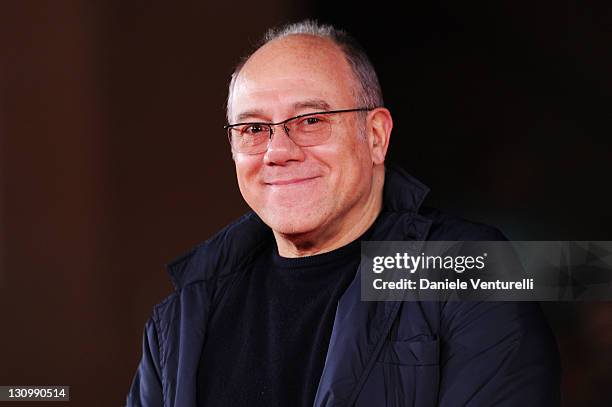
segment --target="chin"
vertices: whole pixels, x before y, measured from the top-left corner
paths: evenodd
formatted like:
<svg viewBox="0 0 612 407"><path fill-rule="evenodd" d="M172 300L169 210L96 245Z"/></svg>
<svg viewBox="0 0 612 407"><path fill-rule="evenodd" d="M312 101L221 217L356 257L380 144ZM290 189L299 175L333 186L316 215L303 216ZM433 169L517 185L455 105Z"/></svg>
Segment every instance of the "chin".
<svg viewBox="0 0 612 407"><path fill-rule="evenodd" d="M274 231L286 235L296 235L308 233L318 228L322 223L318 216L311 216L314 214L305 214L301 211L292 211L288 213L284 211L277 211L273 214L269 213L260 215L261 219Z"/></svg>

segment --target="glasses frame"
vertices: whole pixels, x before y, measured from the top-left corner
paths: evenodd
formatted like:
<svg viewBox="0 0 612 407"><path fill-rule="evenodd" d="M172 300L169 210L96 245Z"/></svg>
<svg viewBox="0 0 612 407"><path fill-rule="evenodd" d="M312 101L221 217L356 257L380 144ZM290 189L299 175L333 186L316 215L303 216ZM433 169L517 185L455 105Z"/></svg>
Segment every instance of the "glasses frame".
<svg viewBox="0 0 612 407"><path fill-rule="evenodd" d="M289 130L286 126L288 122L305 117L326 114L332 114L352 112L363 111L370 111L377 108L361 107L359 108L345 109L325 111L314 112L297 115L276 123L264 122L243 122L226 125L222 127L227 131L227 135L230 146L233 150L231 139L231 129L237 126L250 125L264 125L269 127L269 133L268 144L271 140L274 132L274 126L282 125L289 138L291 138ZM238 152L241 154L253 155L262 153L266 151L267 148L261 152L255 153L244 153Z"/></svg>

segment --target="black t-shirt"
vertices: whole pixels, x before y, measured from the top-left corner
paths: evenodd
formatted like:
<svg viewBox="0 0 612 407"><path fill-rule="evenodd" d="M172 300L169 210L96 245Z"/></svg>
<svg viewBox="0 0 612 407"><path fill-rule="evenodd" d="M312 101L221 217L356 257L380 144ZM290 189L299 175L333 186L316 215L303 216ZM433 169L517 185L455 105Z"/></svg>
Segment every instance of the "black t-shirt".
<svg viewBox="0 0 612 407"><path fill-rule="evenodd" d="M226 294L209 321L198 370L197 385L198 405L207 407L272 406L312 407L324 364L338 301L353 280L360 261L360 242L369 235L371 228L362 237L347 245L331 252L300 258L281 258L273 241L262 253L249 270L241 274L238 281Z"/></svg>

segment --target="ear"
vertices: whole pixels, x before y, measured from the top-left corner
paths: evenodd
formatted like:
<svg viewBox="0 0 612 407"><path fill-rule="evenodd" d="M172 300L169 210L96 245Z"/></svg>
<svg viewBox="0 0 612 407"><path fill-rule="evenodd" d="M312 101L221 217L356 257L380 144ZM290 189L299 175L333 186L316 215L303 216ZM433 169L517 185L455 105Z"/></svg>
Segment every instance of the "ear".
<svg viewBox="0 0 612 407"><path fill-rule="evenodd" d="M367 123L367 131L368 143L370 150L372 161L374 165L379 165L384 163L385 158L389 144L391 132L393 127L393 121L390 113L388 109L381 107L373 110L369 113Z"/></svg>

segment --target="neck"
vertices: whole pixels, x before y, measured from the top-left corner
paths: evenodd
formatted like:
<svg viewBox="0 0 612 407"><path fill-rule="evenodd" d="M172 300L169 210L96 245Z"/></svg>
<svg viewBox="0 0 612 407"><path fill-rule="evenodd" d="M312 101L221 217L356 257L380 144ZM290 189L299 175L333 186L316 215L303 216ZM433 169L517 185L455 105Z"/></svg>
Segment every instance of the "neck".
<svg viewBox="0 0 612 407"><path fill-rule="evenodd" d="M284 234L274 231L274 235L277 245L279 253L282 257L299 257L310 256L331 251L351 243L365 233L374 222L380 213L382 206L382 185L380 185L376 193L372 193L370 197L359 208L355 208L347 214L339 221L337 225L324 225L315 231L295 235L295 234L290 235Z"/></svg>

